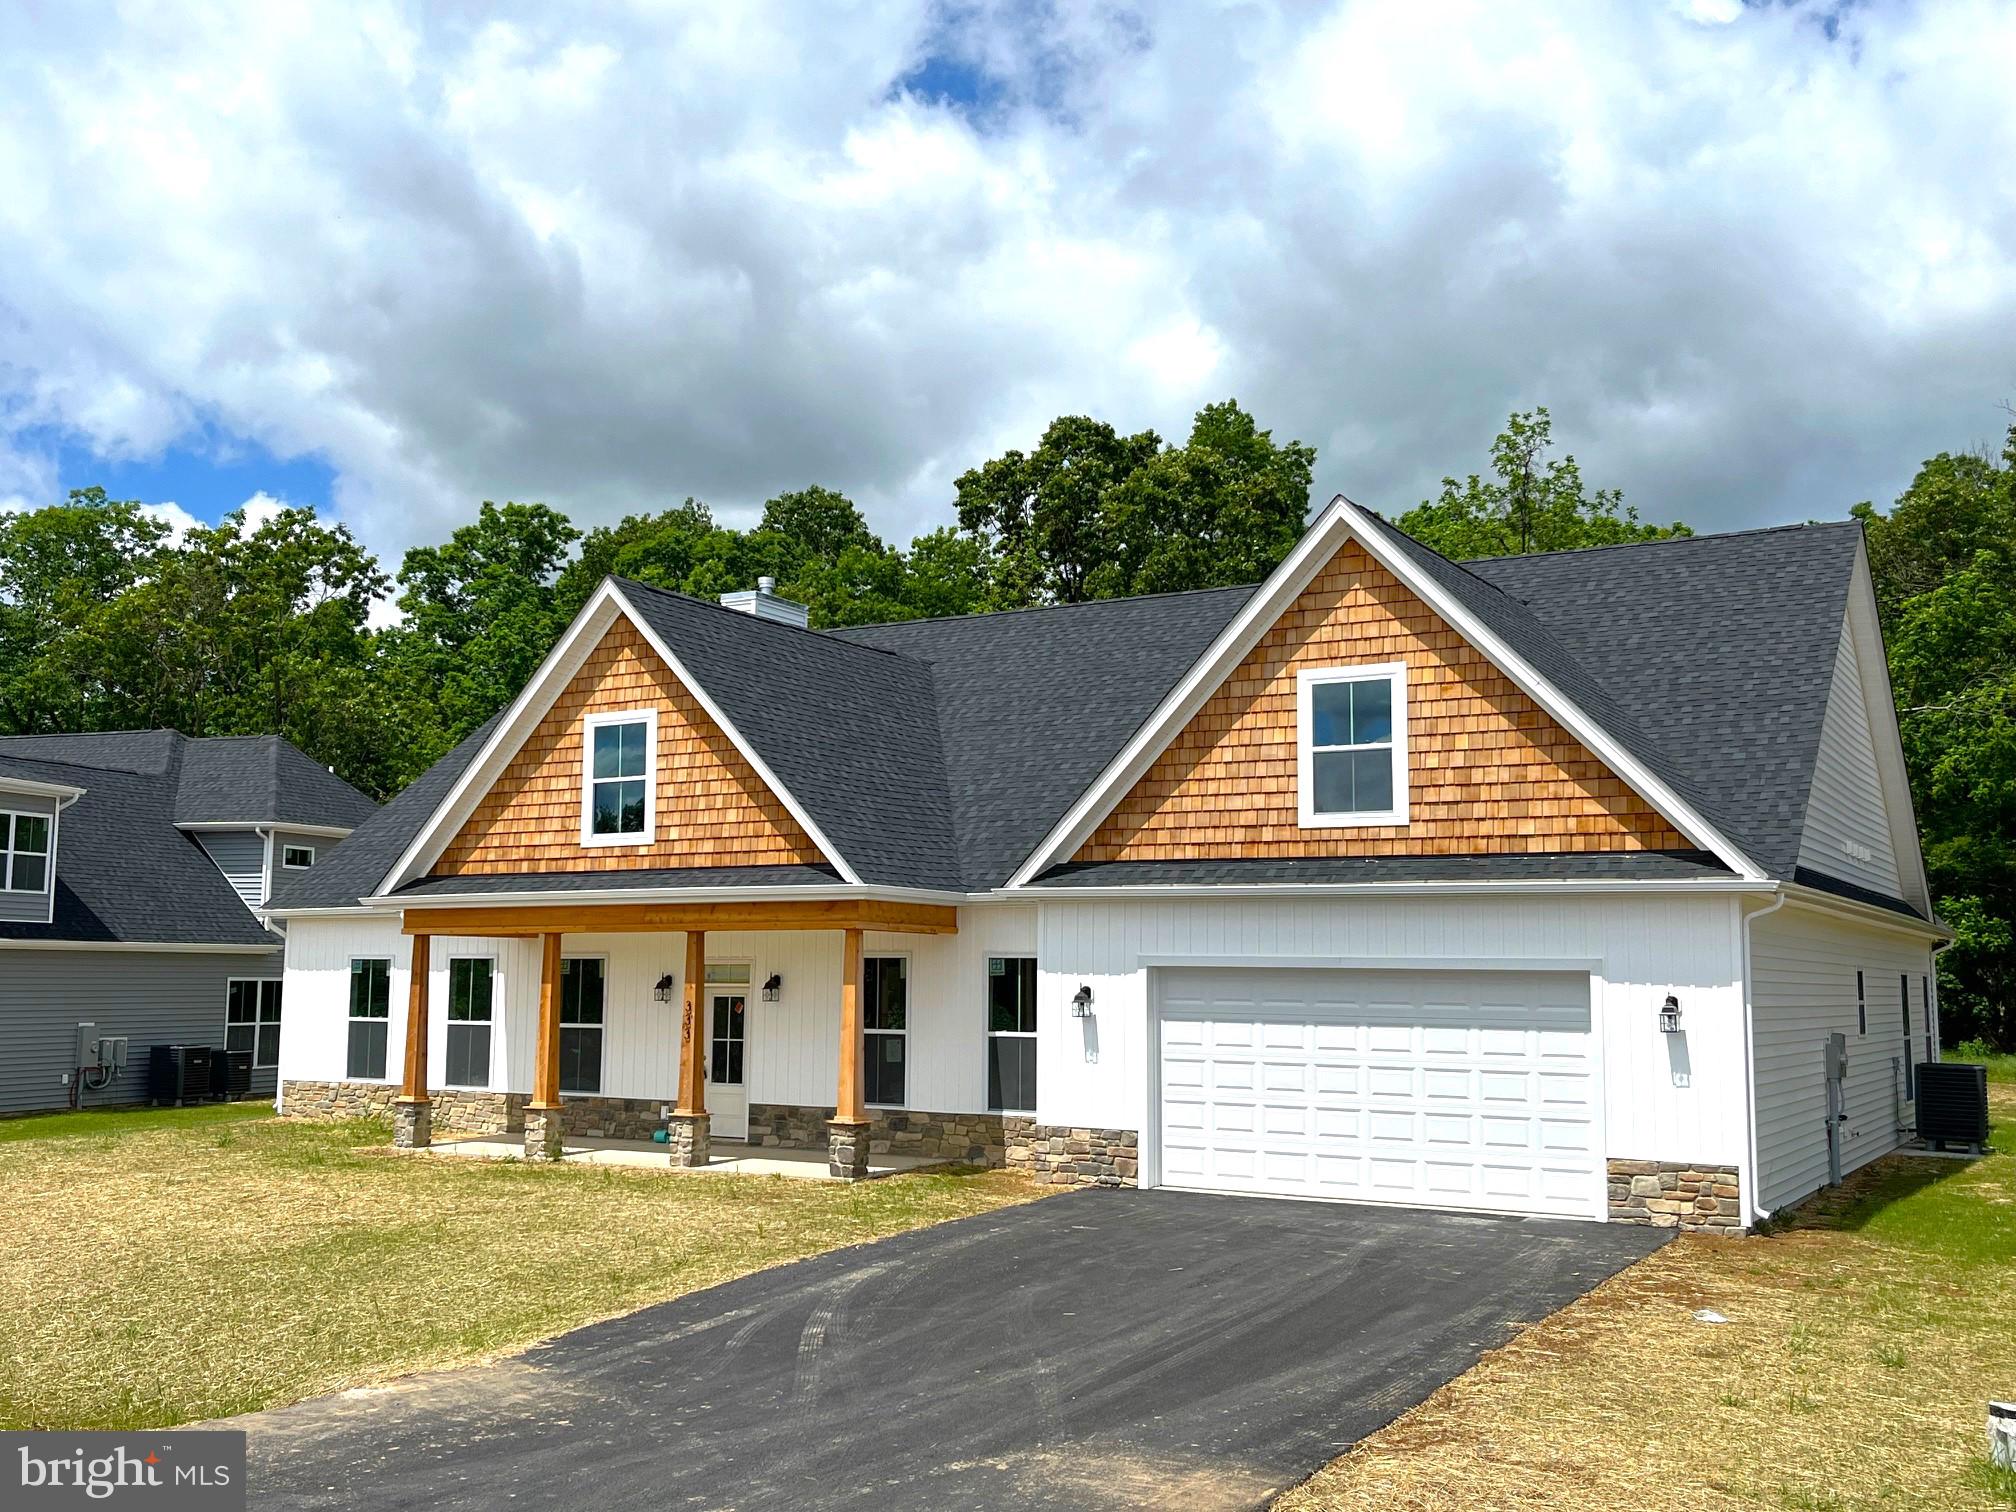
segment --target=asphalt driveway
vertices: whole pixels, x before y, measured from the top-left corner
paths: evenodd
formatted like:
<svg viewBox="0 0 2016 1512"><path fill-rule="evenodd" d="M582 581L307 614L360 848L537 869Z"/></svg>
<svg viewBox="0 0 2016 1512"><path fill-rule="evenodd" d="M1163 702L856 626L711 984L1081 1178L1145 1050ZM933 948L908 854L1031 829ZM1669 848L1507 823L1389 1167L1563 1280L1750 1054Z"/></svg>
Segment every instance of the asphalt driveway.
<svg viewBox="0 0 2016 1512"><path fill-rule="evenodd" d="M1161 1192L1085 1191L958 1221L774 1269L558 1338L511 1360L249 1416L251 1501L258 1507L373 1509L630 1508L970 1508L1243 1507L1261 1504L1469 1367L1481 1353L1657 1247L1663 1237L1646 1229ZM443 1256L443 1306L453 1306L452 1256Z"/></svg>

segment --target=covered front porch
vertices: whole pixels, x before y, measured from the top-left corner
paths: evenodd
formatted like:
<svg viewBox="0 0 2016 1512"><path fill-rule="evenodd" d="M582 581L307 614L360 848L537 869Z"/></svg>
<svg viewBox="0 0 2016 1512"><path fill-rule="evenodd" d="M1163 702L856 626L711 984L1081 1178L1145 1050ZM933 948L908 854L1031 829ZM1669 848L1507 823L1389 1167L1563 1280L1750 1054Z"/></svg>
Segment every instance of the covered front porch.
<svg viewBox="0 0 2016 1512"><path fill-rule="evenodd" d="M702 1171L744 1161L769 1161L787 1175L804 1171L806 1153L774 1146L816 1144L827 1176L852 1180L931 1162L922 1150L889 1150L891 1110L870 1110L864 1081L864 983L879 960L866 941L957 935L958 915L953 907L885 900L830 899L750 902L412 905L401 910L411 952L402 1078L393 1110L396 1145L424 1149L455 1128L459 1112L478 1098L504 1108L504 1123L480 1130L483 1143L531 1158L606 1163L653 1162ZM480 1010L452 967L455 959L503 959L537 959L536 1023L515 1066L530 1070L530 1091L473 1089L450 1035L479 1011L488 1023L494 986L486 975ZM798 973L790 1010L775 1004L770 1056L810 1058L803 1043L809 1030L823 1040L821 1086L796 1101L824 1104L823 1087L832 1087L831 1106L772 1108L752 1097L741 1036L779 975L753 942L769 937L804 955L817 947L823 969ZM583 1091L581 976L592 963L599 995L605 965L625 937L663 937L663 970L647 982L634 947L627 953L624 992L678 1005L678 1025L658 1028L647 1046L633 1037L605 1050L598 996L594 1078ZM645 1096L604 1096L604 1055L622 1058L612 1080L636 1092L639 1062L653 1060ZM430 1078L430 1045L447 1045L448 1076ZM730 1144L716 1128L717 1098L726 1112L726 1130L747 1142ZM437 943L452 955L448 972L433 969ZM733 941L726 963L709 948L716 941ZM446 979L448 1002L435 1003L437 974ZM494 943L495 956L471 956Z"/></svg>
<svg viewBox="0 0 2016 1512"><path fill-rule="evenodd" d="M669 1168L700 1174L771 1176L804 1180L872 1179L951 1164L949 1157L870 1153L866 1170L857 1176L837 1177L826 1152L757 1146L741 1141L710 1141L709 1159L703 1164ZM668 1170L667 1144L655 1141L567 1135L551 1159L564 1164ZM477 1159L515 1159L525 1157L523 1136L478 1134L433 1139L429 1154Z"/></svg>

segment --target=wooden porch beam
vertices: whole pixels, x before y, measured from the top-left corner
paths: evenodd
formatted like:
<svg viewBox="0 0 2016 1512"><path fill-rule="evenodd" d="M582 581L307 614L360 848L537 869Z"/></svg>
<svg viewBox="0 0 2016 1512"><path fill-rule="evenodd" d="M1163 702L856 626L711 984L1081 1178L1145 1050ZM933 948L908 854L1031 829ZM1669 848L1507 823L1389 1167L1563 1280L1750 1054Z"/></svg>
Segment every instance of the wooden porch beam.
<svg viewBox="0 0 2016 1512"><path fill-rule="evenodd" d="M750 902L446 906L408 909L402 916L403 932L416 936L527 936L566 932L703 932L711 930L815 930L844 929L929 934L957 933L957 910L954 906L861 899L826 900Z"/></svg>

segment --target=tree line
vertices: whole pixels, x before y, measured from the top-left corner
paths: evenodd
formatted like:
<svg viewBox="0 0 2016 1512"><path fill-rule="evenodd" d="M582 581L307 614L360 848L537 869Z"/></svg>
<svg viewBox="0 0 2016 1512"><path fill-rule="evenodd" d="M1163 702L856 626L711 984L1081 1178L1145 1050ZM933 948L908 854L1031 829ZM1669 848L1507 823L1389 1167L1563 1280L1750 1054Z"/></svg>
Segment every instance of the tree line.
<svg viewBox="0 0 2016 1512"><path fill-rule="evenodd" d="M981 612L1259 581L1292 547L1306 522L1316 451L1298 441L1278 442L1232 399L1200 410L1182 444L1081 416L1059 417L1029 451L1010 450L962 474L954 486L955 522L897 547L883 541L844 494L816 484L768 499L753 529L724 526L699 499L584 530L545 503L489 502L441 543L410 548L391 574L342 526L295 507L253 523L239 514L177 538L140 503L81 488L60 503L0 518L0 734L173 726L193 735L280 733L375 797L390 797L509 700L601 579L611 573L709 598L770 576L823 627ZM2016 429L2016 425L2001 455L1945 453L1928 461L1887 514L1864 502L1850 512L1865 523L1929 869L1941 914L1962 936L1941 963L1946 1027L2016 1049ZM1546 409L1511 415L1482 472L1444 479L1439 494L1400 516L1401 528L1456 559L1690 535L1687 524L1644 522L1616 489L1588 488L1572 455L1557 455ZM372 605L394 594L399 622L373 629Z"/></svg>

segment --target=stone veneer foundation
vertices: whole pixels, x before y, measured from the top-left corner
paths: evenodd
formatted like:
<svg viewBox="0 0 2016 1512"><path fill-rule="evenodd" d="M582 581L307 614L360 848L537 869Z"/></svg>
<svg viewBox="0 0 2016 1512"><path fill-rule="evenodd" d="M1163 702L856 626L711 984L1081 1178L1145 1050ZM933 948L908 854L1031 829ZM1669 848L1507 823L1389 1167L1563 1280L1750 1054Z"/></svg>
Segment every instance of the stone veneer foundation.
<svg viewBox="0 0 2016 1512"><path fill-rule="evenodd" d="M871 1109L869 1113L869 1149L872 1153L932 1157L968 1164L999 1167L1007 1162L1002 1114L956 1114L917 1110ZM753 1146L798 1149L831 1149L828 1126L834 1108L773 1104L750 1104L748 1111L748 1145Z"/></svg>
<svg viewBox="0 0 2016 1512"><path fill-rule="evenodd" d="M1040 1125L1030 1118L1010 1117L1003 1120L1007 1143L1006 1166L1025 1171L1041 1184L1130 1188L1138 1184L1138 1131Z"/></svg>
<svg viewBox="0 0 2016 1512"><path fill-rule="evenodd" d="M530 1093L437 1088L429 1093L434 1134L513 1134L523 1132ZM660 1111L671 1099L633 1099L571 1094L562 1096L561 1127L566 1136L647 1140L666 1123ZM350 1081L334 1082L288 1081L283 1088L283 1103L287 1116L309 1118L391 1116L400 1091L396 1084Z"/></svg>
<svg viewBox="0 0 2016 1512"><path fill-rule="evenodd" d="M1698 1232L1730 1233L1744 1231L1737 1171L1732 1167L1656 1161L1610 1159L1607 1164L1609 1220Z"/></svg>

